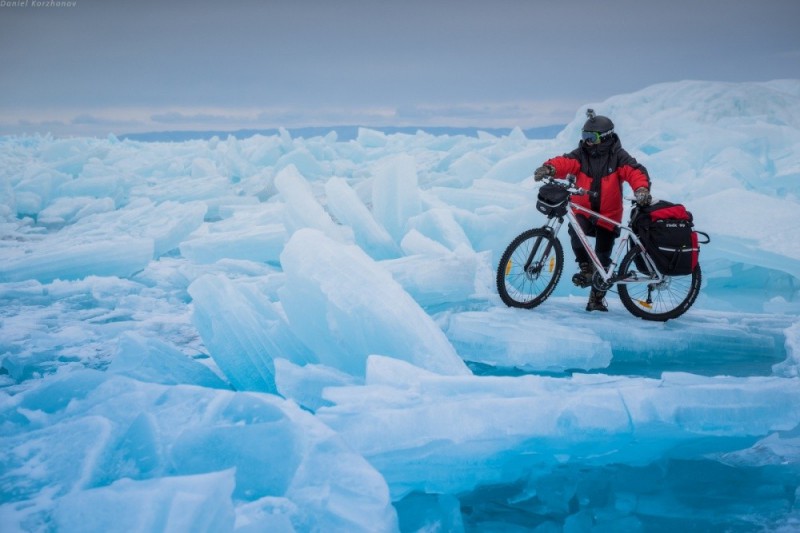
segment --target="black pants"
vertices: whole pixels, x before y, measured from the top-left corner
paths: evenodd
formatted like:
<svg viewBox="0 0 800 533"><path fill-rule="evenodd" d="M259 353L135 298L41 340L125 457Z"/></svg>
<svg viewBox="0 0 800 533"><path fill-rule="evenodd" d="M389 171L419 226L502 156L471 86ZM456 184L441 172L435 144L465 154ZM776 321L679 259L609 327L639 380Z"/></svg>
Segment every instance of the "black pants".
<svg viewBox="0 0 800 533"><path fill-rule="evenodd" d="M595 246L594 250L602 265L607 268L611 261L611 255L615 240L618 234L616 230L609 230L591 223L589 219L583 216L576 216L577 219L583 231L589 236L595 237ZM571 227L568 229L571 240L571 245L578 263L587 263L591 264L591 260L588 254L584 249L578 237Z"/></svg>

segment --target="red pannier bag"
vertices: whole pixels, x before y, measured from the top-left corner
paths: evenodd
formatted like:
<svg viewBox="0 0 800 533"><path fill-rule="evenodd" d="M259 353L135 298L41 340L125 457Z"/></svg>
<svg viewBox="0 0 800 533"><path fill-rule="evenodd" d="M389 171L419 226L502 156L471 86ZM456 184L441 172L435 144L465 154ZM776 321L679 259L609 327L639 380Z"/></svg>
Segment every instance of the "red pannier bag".
<svg viewBox="0 0 800 533"><path fill-rule="evenodd" d="M647 251L651 255L662 274L674 276L690 275L698 264L699 251L698 232L693 230L693 216L682 204L677 204L661 200L646 207L637 207L632 219L632 227L642 241Z"/></svg>

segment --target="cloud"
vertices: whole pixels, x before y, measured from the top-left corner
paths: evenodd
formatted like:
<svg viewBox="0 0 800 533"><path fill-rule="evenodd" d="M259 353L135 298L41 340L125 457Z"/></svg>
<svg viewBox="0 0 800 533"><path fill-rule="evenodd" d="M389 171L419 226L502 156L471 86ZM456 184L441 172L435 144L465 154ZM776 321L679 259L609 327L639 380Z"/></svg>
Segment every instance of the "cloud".
<svg viewBox="0 0 800 533"><path fill-rule="evenodd" d="M416 125L480 126L485 127L522 127L545 126L555 124L562 124L572 119L576 109L585 103L580 100L562 100L471 103L452 105L410 105L397 108L397 120L401 122Z"/></svg>
<svg viewBox="0 0 800 533"><path fill-rule="evenodd" d="M196 113L188 114L177 111L169 111L151 115L150 118L153 122L163 124L221 124L233 122L250 122L253 118L224 114L202 113Z"/></svg>
<svg viewBox="0 0 800 533"><path fill-rule="evenodd" d="M123 126L134 126L142 124L141 121L111 116L112 117L100 117L86 113L82 113L74 117L69 123L75 125L100 126L112 126L116 127Z"/></svg>
<svg viewBox="0 0 800 533"><path fill-rule="evenodd" d="M795 49L782 52L777 53L776 56L777 58L794 60L795 59L800 59L800 48Z"/></svg>
<svg viewBox="0 0 800 533"><path fill-rule="evenodd" d="M98 136L165 131L234 131L242 129L268 129L282 127L365 126L369 127L402 126L421 127L432 126L475 127L532 127L566 123L574 117L575 110L585 103L566 100L552 102L500 102L441 105L432 104L403 106L349 105L292 107L284 106L248 108L240 107L160 107L154 108L128 107L95 109L17 110L4 114L0 126L0 134L24 134L49 133L59 136L79 135Z"/></svg>
<svg viewBox="0 0 800 533"><path fill-rule="evenodd" d="M58 110L41 110L33 111L22 110L6 113L3 121L0 121L0 135L50 134L60 136L83 135L92 136L103 135L144 127L146 123L129 110L105 110L101 113L95 113Z"/></svg>
<svg viewBox="0 0 800 533"><path fill-rule="evenodd" d="M185 6L178 2L109 2L81 0L75 10L4 10L0 18L0 95L0 114L21 109L78 109L74 115L89 113L75 125L106 124L93 119L111 119L94 111L100 107L150 107L150 111L135 118L153 127L210 125L307 124L397 120L443 122L450 119L489 126L499 123L560 122L536 118L564 110L563 105L549 110L502 104L460 104L466 102L569 98L596 101L658 83L684 79L767 80L796 75L798 0L771 0L767 2L689 1L658 3L626 1L619 9L597 9L597 1L547 2L504 1L491 3L468 0L454 8L450 2L276 1L231 3L203 0ZM559 22L569 20L569 36Z"/></svg>

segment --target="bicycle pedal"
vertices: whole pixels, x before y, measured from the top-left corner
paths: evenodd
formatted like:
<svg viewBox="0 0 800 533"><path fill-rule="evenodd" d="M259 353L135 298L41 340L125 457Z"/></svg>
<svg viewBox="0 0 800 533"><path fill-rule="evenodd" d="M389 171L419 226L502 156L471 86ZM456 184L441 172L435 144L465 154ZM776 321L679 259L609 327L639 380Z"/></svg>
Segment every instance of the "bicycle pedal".
<svg viewBox="0 0 800 533"><path fill-rule="evenodd" d="M588 280L583 276L579 273L573 274L572 280L573 284L581 288L585 288L591 286L591 280Z"/></svg>

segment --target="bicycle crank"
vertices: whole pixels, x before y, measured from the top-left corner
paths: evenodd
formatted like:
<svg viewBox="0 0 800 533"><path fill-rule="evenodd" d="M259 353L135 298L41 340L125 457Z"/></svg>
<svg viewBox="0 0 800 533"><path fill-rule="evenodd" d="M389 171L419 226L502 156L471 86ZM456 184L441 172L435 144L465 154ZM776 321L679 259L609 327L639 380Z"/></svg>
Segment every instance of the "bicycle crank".
<svg viewBox="0 0 800 533"><path fill-rule="evenodd" d="M592 287L597 290L602 291L606 291L610 290L613 285L613 281L611 280L607 281L603 280L603 279L599 272L595 272L592 278Z"/></svg>

